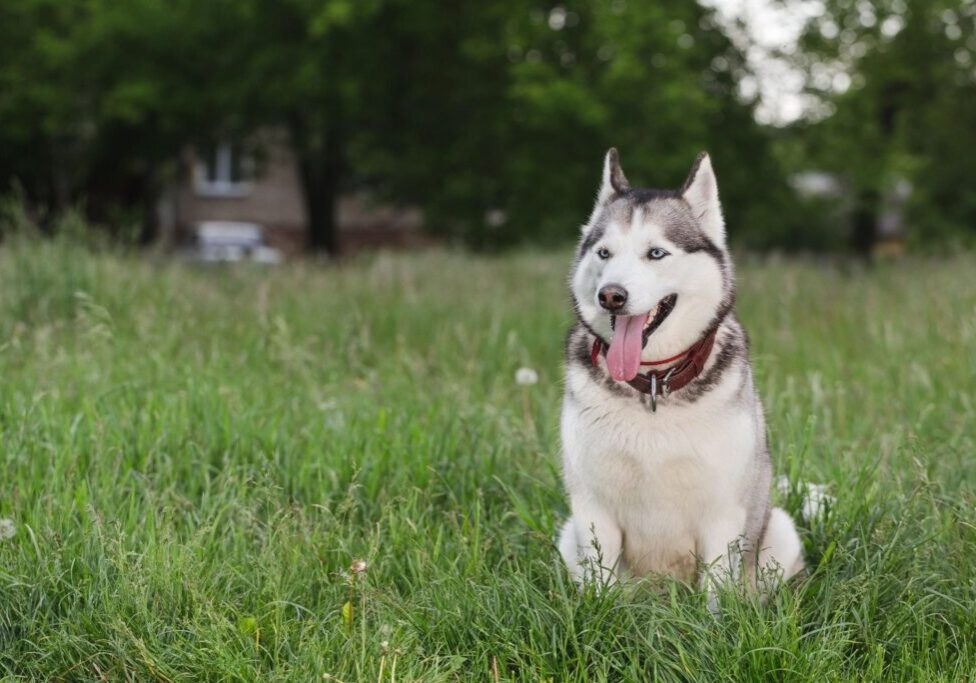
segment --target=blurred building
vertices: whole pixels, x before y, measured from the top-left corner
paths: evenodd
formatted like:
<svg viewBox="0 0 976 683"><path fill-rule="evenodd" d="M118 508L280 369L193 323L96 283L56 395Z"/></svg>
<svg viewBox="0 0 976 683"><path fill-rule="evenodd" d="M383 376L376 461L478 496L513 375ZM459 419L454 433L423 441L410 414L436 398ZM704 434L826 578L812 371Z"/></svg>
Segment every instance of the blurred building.
<svg viewBox="0 0 976 683"><path fill-rule="evenodd" d="M161 232L175 245L192 245L208 235L224 234L228 240L235 235L252 235L257 231L263 244L286 255L298 253L306 243L307 217L296 160L282 134L266 133L252 151L238 144L224 143L205 149L188 148L182 156L177 181L163 193L158 212ZM338 201L337 216L340 250L345 253L371 247L410 248L426 243L422 231L422 217L418 209L397 207L376 203L365 190L341 196Z"/></svg>

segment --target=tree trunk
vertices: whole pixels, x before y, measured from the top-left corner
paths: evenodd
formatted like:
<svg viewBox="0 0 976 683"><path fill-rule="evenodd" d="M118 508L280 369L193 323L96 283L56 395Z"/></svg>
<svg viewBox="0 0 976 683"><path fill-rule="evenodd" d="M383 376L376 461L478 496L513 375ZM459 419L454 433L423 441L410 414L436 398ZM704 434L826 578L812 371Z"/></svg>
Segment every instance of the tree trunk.
<svg viewBox="0 0 976 683"><path fill-rule="evenodd" d="M865 190L857 194L857 202L853 216L853 223L852 246L859 255L866 259L871 257L873 247L877 238L877 223L879 204L879 194L873 190Z"/></svg>
<svg viewBox="0 0 976 683"><path fill-rule="evenodd" d="M140 195L142 214L142 220L137 240L139 246L147 247L153 244L158 236L159 219L158 212L158 204L161 193L156 169L153 165L144 175L141 182L142 188Z"/></svg>
<svg viewBox="0 0 976 683"><path fill-rule="evenodd" d="M292 148L297 158L307 219L306 247L308 251L336 256L340 250L337 206L344 161L344 147L338 97L334 95L326 104L318 115L307 116L307 112L292 112L288 119L288 127Z"/></svg>
<svg viewBox="0 0 976 683"><path fill-rule="evenodd" d="M336 213L339 188L340 172L337 156L327 143L318 149L297 150L299 158L299 168L308 223L307 227L306 244L309 251L327 254L334 257L339 251L338 226Z"/></svg>

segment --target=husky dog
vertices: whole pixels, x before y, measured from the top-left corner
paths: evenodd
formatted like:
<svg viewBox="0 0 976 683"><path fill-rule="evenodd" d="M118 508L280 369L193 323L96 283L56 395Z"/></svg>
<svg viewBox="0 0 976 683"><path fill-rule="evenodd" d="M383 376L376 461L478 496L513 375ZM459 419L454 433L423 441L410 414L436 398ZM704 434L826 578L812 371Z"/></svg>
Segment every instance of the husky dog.
<svg viewBox="0 0 976 683"><path fill-rule="evenodd" d="M770 507L771 466L762 407L754 385L745 332L734 313L735 286L716 180L708 154L700 154L680 190L633 189L625 177L614 148L605 157L602 182L594 210L584 228L571 276L571 289L578 321L567 334L566 382L561 424L564 476L573 513L560 532L559 549L574 578L605 580L656 573L688 581L699 580L709 593L709 606L717 609L716 582L744 580L752 588L767 574L784 580L802 569L801 543L791 518L783 509Z"/></svg>

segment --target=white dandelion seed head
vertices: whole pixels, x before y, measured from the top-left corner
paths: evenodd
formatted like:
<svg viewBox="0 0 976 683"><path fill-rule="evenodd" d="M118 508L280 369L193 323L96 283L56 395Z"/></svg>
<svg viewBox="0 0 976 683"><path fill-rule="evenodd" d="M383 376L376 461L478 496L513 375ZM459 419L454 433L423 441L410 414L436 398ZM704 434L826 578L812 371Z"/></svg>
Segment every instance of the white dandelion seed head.
<svg viewBox="0 0 976 683"><path fill-rule="evenodd" d="M536 384L539 378L537 373L534 369L527 367L520 367L515 374L515 380L518 385L527 386Z"/></svg>
<svg viewBox="0 0 976 683"><path fill-rule="evenodd" d="M4 541L13 537L17 531L14 522L10 519L4 518L0 520L0 541Z"/></svg>

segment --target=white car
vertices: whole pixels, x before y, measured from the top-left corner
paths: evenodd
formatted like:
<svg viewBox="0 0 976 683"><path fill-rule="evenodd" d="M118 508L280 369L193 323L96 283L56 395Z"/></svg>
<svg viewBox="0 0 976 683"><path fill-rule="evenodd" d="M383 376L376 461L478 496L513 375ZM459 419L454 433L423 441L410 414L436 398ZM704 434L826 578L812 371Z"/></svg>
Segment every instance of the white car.
<svg viewBox="0 0 976 683"><path fill-rule="evenodd" d="M223 221L204 221L194 225L195 244L191 253L191 258L207 263L232 262L247 260L260 263L275 264L280 263L282 259L281 252L265 244L262 228L259 224L247 222Z"/></svg>

